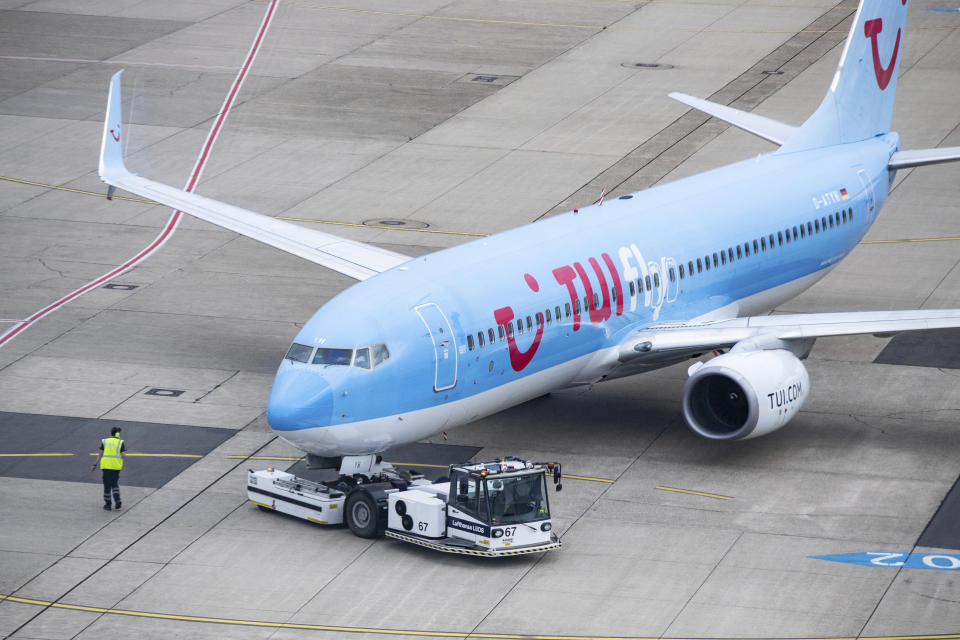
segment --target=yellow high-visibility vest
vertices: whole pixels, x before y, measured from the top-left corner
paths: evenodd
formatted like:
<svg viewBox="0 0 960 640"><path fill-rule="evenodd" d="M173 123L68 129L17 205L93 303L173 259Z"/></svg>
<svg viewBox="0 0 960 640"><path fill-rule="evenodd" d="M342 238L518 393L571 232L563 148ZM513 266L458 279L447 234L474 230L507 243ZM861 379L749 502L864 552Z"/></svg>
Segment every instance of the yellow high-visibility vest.
<svg viewBox="0 0 960 640"><path fill-rule="evenodd" d="M102 440L103 452L100 463L100 469L122 470L123 460L120 454L123 444L123 440L115 437L111 437Z"/></svg>

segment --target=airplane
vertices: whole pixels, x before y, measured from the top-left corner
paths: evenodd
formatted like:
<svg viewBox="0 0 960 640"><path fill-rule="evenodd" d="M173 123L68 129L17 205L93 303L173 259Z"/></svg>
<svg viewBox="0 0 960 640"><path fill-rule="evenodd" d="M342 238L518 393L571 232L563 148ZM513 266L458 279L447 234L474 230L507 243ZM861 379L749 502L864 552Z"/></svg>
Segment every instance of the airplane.
<svg viewBox="0 0 960 640"><path fill-rule="evenodd" d="M879 214L899 169L960 160L960 147L903 151L890 128L907 0L861 0L829 89L819 108L799 127L676 92L672 98L778 145L773 152L415 258L265 216L131 174L123 164L120 71L111 80L98 173L112 193L118 187L350 276L359 281L324 304L300 330L278 368L266 412L271 428L317 465L368 461L390 447L413 442L558 390L633 375L697 358L682 391L683 418L695 433L714 440L748 439L776 431L796 416L811 390L803 362L818 337L960 327L960 309L766 315L824 277L859 243ZM721 353L704 363L698 358L712 352Z"/></svg>

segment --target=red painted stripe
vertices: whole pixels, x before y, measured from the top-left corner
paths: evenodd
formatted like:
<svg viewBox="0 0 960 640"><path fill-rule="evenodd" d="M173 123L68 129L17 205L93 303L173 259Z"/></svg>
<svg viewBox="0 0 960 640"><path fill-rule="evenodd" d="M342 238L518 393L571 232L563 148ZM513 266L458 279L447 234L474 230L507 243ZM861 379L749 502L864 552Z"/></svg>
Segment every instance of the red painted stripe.
<svg viewBox="0 0 960 640"><path fill-rule="evenodd" d="M114 269L33 314L4 333L0 337L0 348L37 321L75 299L95 288L120 275L147 258L164 244L174 232L182 216L182 212L178 210L173 212L159 235L146 247L135 256ZM278 0L271 0L254 41L238 73L211 129L185 188L186 192L192 192L205 166L213 145L216 140L244 80L259 50L265 35L273 18Z"/></svg>

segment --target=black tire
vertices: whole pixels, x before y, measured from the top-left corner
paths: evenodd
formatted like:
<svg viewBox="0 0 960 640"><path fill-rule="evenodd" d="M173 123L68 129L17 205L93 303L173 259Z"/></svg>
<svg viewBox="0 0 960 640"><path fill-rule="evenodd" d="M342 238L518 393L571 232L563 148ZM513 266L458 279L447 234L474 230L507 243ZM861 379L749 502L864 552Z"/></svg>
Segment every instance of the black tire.
<svg viewBox="0 0 960 640"><path fill-rule="evenodd" d="M345 521L353 534L362 538L378 538L378 528L380 516L380 510L372 496L361 488L349 494L345 503Z"/></svg>
<svg viewBox="0 0 960 640"><path fill-rule="evenodd" d="M274 510L269 507L266 507L261 505L257 505L258 509L265 512L271 512Z"/></svg>

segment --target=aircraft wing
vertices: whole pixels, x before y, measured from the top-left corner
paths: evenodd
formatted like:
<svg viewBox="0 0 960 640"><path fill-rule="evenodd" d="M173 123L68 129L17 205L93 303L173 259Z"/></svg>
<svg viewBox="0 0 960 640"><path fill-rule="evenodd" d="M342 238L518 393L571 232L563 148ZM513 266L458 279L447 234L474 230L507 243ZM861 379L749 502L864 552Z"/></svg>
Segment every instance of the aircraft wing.
<svg viewBox="0 0 960 640"><path fill-rule="evenodd" d="M813 340L819 337L864 334L889 335L899 332L960 327L960 309L915 310L775 315L738 318L707 322L692 322L652 325L637 331L621 344L619 358L621 362L664 361L714 350L731 348L739 343L759 349L780 348L792 342L806 342L811 345Z"/></svg>
<svg viewBox="0 0 960 640"><path fill-rule="evenodd" d="M363 280L408 261L410 257L370 245L321 232L191 193L130 173L124 165L122 146L120 70L111 79L99 166L100 179L111 186L110 193L116 187L152 200L266 244L324 266L359 280Z"/></svg>
<svg viewBox="0 0 960 640"><path fill-rule="evenodd" d="M728 106L676 92L667 95L672 98L689 106L778 145L782 145L797 131L796 127L756 114L736 109Z"/></svg>

